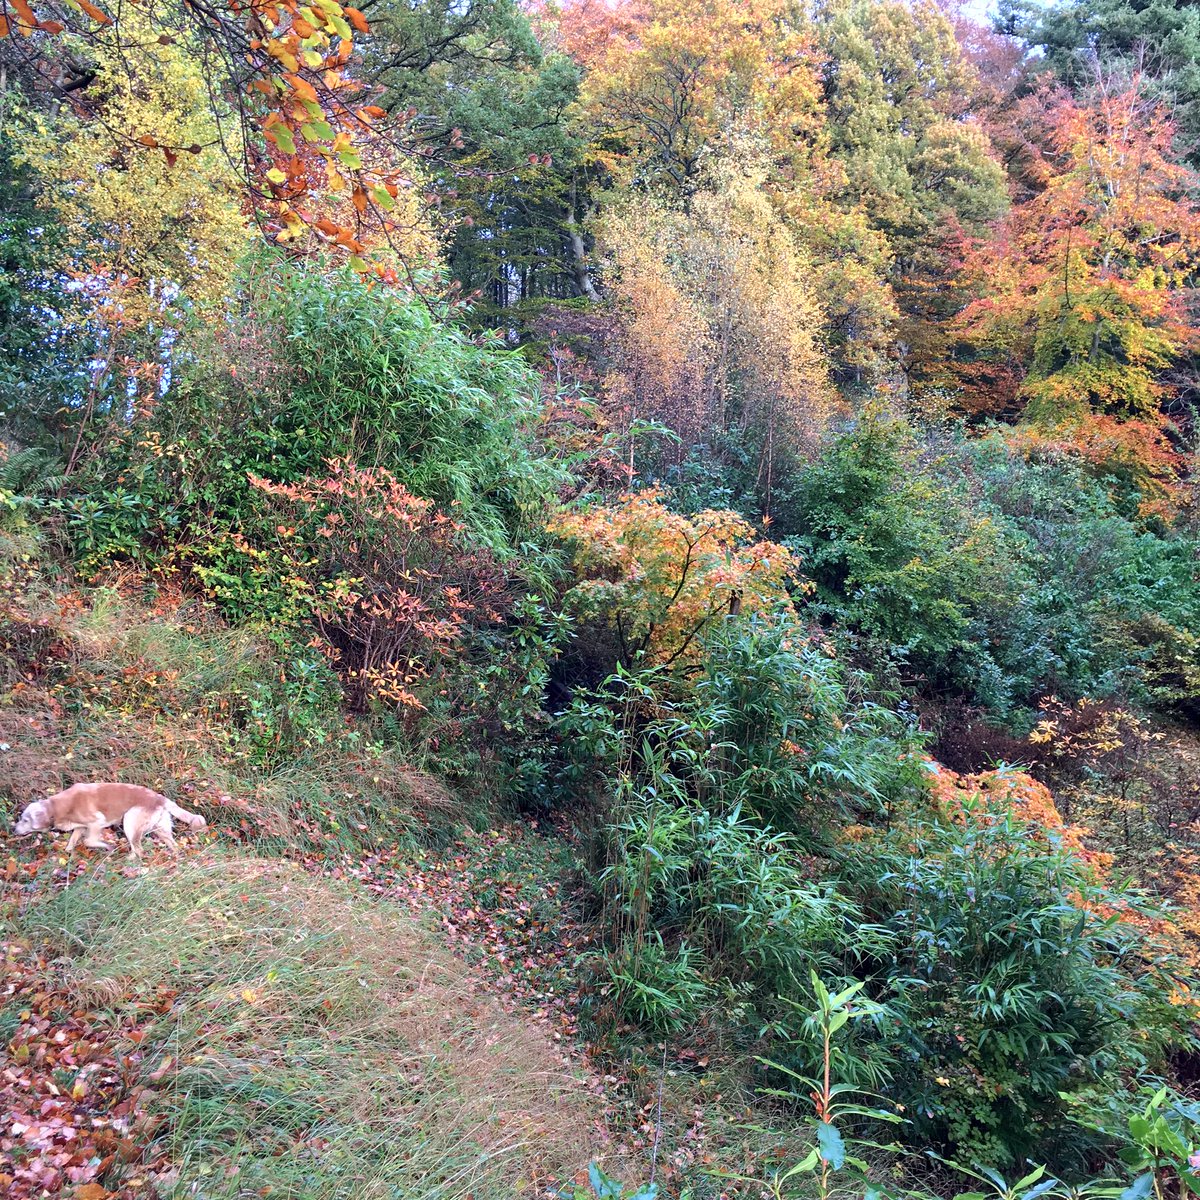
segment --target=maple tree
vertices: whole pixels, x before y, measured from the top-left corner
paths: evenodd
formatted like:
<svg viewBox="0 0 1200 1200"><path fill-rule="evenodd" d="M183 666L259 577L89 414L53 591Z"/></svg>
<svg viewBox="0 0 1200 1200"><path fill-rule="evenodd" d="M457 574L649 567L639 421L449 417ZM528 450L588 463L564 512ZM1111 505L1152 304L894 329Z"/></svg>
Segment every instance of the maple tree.
<svg viewBox="0 0 1200 1200"><path fill-rule="evenodd" d="M567 596L576 612L615 623L624 657L631 662L644 656L652 663L670 666L694 664L700 651L698 636L725 613L738 612L767 614L789 603L789 587L796 582L798 563L788 551L762 538L745 520L730 512L704 512L690 518L671 512L653 489L628 494L615 504L577 512L565 511L552 519L551 530L571 543L575 566L582 579Z"/></svg>

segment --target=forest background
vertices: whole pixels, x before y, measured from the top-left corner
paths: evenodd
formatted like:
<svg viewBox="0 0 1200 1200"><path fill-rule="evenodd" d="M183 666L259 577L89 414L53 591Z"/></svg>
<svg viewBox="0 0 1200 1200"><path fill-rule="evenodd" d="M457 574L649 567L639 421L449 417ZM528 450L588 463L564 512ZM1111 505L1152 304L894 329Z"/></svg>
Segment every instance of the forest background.
<svg viewBox="0 0 1200 1200"><path fill-rule="evenodd" d="M439 852L469 831L511 827L539 890L561 883L588 947L569 961L572 1035L648 1095L671 1061L688 1104L734 1112L756 1129L682 1157L665 1187L698 1196L770 1188L779 1194L1157 1195L1200 1194L1195 975L1200 962L1200 589L1194 455L1200 383L1200 8L1167 0L1005 0L991 17L932 0L372 0L359 10L332 0L0 0L0 731L10 811L77 779L120 775L198 804L215 831L217 875L251 850L328 866ZM12 1055L35 1036L34 1010L92 931L137 892L117 871L89 876L89 905L40 919L74 868L14 856L11 943L36 962L14 992ZM225 1192L243 1169L279 1195L337 1195L339 1135L319 1113L279 1118L269 1138L315 1147L315 1176L299 1184L247 1142ZM132 1160L98 1153L73 1181L15 1134L4 1148L10 1186L116 1196ZM173 1195L192 1108L160 1118L138 1151ZM198 985L167 962L135 996L90 996L117 1030L129 1005ZM448 1162L434 1153L418 1168L373 1158L374 1180L434 1195Z"/></svg>

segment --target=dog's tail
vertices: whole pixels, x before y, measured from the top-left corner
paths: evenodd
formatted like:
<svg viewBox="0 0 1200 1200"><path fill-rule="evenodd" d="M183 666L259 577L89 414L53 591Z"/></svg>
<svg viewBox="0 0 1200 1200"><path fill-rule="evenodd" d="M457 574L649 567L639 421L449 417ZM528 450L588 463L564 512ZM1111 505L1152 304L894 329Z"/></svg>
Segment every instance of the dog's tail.
<svg viewBox="0 0 1200 1200"><path fill-rule="evenodd" d="M203 829L206 825L206 821L203 816L188 811L184 809L168 797L163 797L165 806L171 817L185 822L195 829Z"/></svg>

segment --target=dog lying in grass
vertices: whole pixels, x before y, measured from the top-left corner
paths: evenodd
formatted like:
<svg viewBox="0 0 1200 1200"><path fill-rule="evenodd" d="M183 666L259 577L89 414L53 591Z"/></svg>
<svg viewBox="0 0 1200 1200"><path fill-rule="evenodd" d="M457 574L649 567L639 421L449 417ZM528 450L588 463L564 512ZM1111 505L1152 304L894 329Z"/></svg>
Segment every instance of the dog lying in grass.
<svg viewBox="0 0 1200 1200"><path fill-rule="evenodd" d="M185 810L169 798L144 787L111 782L107 783L79 783L45 799L35 801L26 806L15 826L14 833L21 836L48 830L72 830L66 852L71 853L82 836L87 847L109 849L101 831L120 823L130 844L130 855L141 861L144 855L143 839L150 834L177 855L179 850L173 835L172 817L176 818L199 830L206 825L204 817Z"/></svg>

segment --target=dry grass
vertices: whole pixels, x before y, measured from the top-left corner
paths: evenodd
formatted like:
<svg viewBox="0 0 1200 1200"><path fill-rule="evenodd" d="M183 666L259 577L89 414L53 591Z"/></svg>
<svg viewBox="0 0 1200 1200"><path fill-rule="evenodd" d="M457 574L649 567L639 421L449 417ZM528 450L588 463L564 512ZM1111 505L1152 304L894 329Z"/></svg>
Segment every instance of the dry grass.
<svg viewBox="0 0 1200 1200"><path fill-rule="evenodd" d="M264 749L262 736L248 729L250 698L270 695L281 674L274 647L259 633L225 626L201 603L163 595L151 604L128 580L82 591L49 579L32 563L22 565L0 544L0 745L0 821L31 801L79 781L118 779L163 791L204 814L217 832L270 851L355 852L363 845L463 819L462 808L442 782L410 765L397 750L372 742L370 729L348 731L335 705L326 715L328 728L301 745Z"/></svg>
<svg viewBox="0 0 1200 1200"><path fill-rule="evenodd" d="M82 1002L119 1011L167 986L179 992L173 1010L156 1023L151 1066L170 1053L176 1066L160 1086L176 1196L187 1195L202 1176L206 1197L253 1195L252 1185L295 1197L504 1196L542 1191L603 1156L607 1141L599 1114L576 1065L537 1027L506 1011L472 971L435 944L410 917L276 860L209 855L130 879L106 864L50 901L40 894L17 920L17 934L51 946L56 987Z"/></svg>

